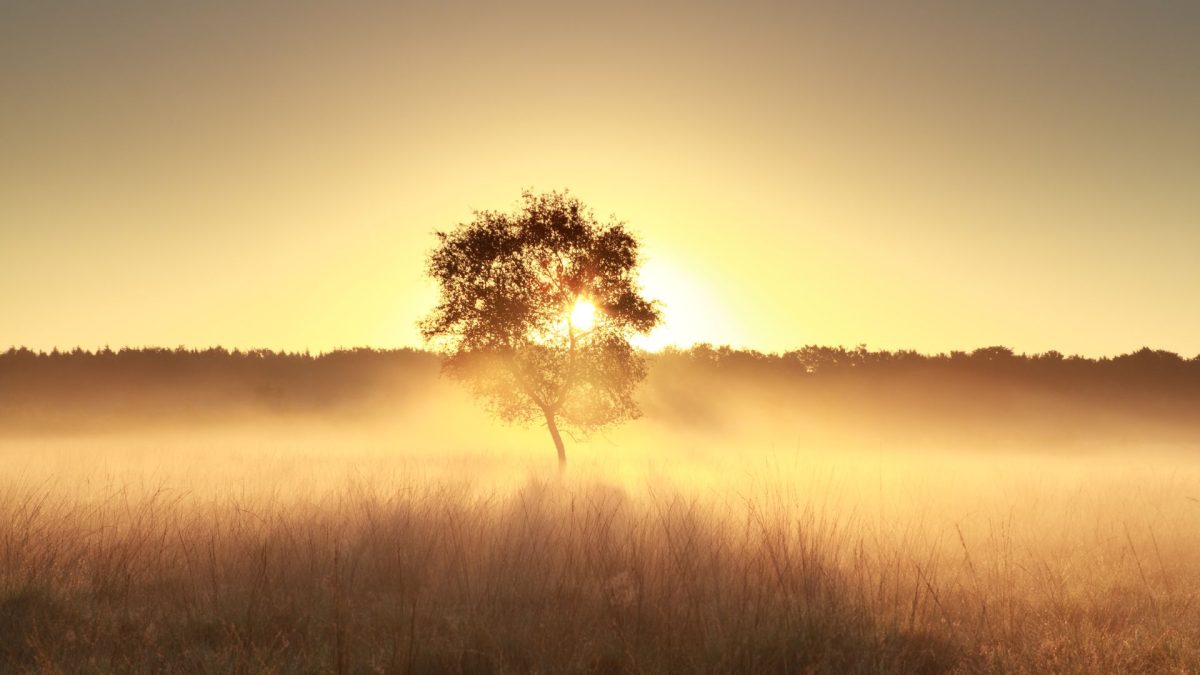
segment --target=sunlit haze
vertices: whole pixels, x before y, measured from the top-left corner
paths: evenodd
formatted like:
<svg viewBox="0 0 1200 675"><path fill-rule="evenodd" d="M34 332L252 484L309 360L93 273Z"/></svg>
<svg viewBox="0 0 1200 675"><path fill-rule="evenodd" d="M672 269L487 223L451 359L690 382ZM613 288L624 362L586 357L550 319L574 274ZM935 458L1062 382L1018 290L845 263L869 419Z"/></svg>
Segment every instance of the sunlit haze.
<svg viewBox="0 0 1200 675"><path fill-rule="evenodd" d="M1200 6L1195 3L926 3L904 12L895 3L327 3L69 3L7 2L0 10L0 347L211 346L323 351L349 346L418 346L416 322L433 305L434 291L422 270L436 231L470 219L473 209L510 209L524 189L569 189L602 215L623 219L643 239L645 290L664 304L665 322L644 345L712 343L779 351L807 344L857 345L933 352L1002 343L1019 350L1107 355L1149 345L1193 355L1200 351L1200 282L1195 261L1200 245Z"/></svg>
<svg viewBox="0 0 1200 675"><path fill-rule="evenodd" d="M0 673L813 674L1200 673L1200 1L660 2L10 0L0 3Z"/></svg>

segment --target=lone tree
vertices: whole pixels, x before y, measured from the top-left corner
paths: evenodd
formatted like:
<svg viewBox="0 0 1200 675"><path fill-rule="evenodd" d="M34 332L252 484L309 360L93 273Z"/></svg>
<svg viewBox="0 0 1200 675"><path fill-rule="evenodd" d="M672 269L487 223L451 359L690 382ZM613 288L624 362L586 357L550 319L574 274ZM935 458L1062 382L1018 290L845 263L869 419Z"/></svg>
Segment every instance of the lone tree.
<svg viewBox="0 0 1200 675"><path fill-rule="evenodd" d="M439 304L420 325L424 339L444 351L444 371L462 381L504 421L523 423L544 419L557 451L560 469L565 468L566 456L559 422L584 432L640 415L632 391L645 374L645 363L629 342L631 335L648 333L661 319L656 303L644 297L635 279L639 263L638 241L621 222L601 223L581 201L565 191L536 194L526 190L516 213L476 211L472 221L437 235L439 244L429 257L427 272L440 286Z"/></svg>

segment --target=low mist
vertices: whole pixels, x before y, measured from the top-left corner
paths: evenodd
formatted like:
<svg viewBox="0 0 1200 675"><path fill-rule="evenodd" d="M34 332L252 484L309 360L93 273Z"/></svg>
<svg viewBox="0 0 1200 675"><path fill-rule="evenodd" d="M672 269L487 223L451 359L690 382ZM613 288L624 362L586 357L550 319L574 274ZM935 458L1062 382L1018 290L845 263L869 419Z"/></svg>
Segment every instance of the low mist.
<svg viewBox="0 0 1200 675"><path fill-rule="evenodd" d="M642 418L592 434L567 433L571 473L629 486L653 479L687 487L742 475L817 476L830 467L874 468L873 482L944 474L950 466L963 479L971 466L997 466L1018 474L1023 462L1038 461L1075 473L1129 460L1143 465L1155 457L1187 467L1200 447L1200 361L1148 350L1111 360L1065 359L1059 355L1020 356L1000 348L940 356L818 348L777 355L704 347L649 355L649 376L639 390ZM65 476L98 468L110 473L134 471L144 483L183 481L188 489L241 487L283 494L356 476L374 481L401 476L444 477L492 488L515 485L553 469L553 449L543 426L510 426L494 419L456 383L441 375L437 356L425 352L357 350L319 356L257 352L138 350L42 354L15 350L0 355L0 444L7 477ZM833 481L851 478L834 470Z"/></svg>
<svg viewBox="0 0 1200 675"><path fill-rule="evenodd" d="M1021 356L1000 349L937 357L814 348L779 356L701 347L653 355L639 394L643 417L600 433L567 436L568 471L561 478L545 428L503 425L440 371L437 357L418 351L352 351L321 356L160 350L40 355L14 350L0 356L0 552L0 623L0 660L20 670L42 663L100 663L99 670L139 669L165 659L199 670L442 672L523 672L537 663L567 664L567 672L664 671L683 663L696 670L751 672L1044 672L1143 672L1200 665L1196 587L1200 485L1197 361L1148 350L1110 361Z"/></svg>

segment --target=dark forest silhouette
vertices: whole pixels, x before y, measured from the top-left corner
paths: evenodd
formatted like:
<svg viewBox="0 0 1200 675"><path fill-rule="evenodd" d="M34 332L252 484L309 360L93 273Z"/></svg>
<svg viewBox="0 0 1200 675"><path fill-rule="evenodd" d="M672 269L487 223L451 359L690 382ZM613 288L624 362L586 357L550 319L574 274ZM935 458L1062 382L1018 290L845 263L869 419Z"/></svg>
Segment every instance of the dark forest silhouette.
<svg viewBox="0 0 1200 675"><path fill-rule="evenodd" d="M1188 359L1167 351L1144 349L1117 357L1096 359L1050 353L1027 355L996 347L937 355L811 346L778 355L702 346L647 355L650 375L638 397L649 421L712 431L745 413L785 421L802 431L816 425L870 434L880 442L993 439L999 442L1200 442L1200 356ZM439 379L439 356L419 350L356 349L320 354L217 350L139 349L40 352L14 348L0 354L0 434L53 433L164 424L209 425L244 419L393 414L414 397L426 395Z"/></svg>

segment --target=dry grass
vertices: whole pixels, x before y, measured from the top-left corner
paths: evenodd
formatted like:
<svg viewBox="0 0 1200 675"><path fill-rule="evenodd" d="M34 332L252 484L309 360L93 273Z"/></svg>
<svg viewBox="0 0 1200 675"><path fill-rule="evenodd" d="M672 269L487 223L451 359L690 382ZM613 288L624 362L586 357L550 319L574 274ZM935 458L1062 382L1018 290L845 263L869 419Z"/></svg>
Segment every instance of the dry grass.
<svg viewBox="0 0 1200 675"><path fill-rule="evenodd" d="M513 488L488 488L477 478L349 479L317 490L186 490L165 480L150 489L124 479L97 483L15 480L0 485L0 672L779 672L1200 672L1200 502L1200 474L1193 469L1131 472L1124 464L1098 466L1086 459L1039 462L1000 476L989 463L906 459L881 472L870 460L791 473L778 465L734 478L677 482L646 478L621 488L598 474L579 474L562 483L533 478Z"/></svg>

